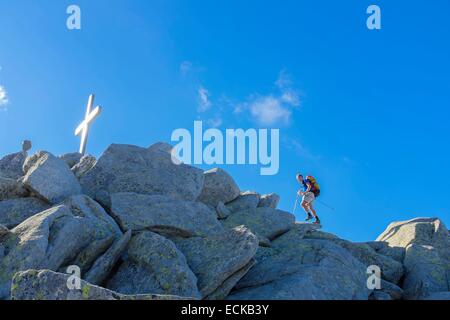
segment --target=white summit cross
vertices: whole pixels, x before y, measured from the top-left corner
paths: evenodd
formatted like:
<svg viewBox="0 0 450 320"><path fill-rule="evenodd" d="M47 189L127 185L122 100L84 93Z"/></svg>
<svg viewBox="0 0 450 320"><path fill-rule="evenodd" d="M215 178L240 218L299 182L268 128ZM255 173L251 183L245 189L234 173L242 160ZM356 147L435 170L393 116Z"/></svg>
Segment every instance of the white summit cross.
<svg viewBox="0 0 450 320"><path fill-rule="evenodd" d="M86 113L84 121L79 125L75 131L75 136L80 136L81 134L81 139L79 153L84 155L85 154L88 135L90 124L98 117L102 110L101 106L97 106L93 111L92 108L94 101L94 96L95 95L91 94L88 101Z"/></svg>

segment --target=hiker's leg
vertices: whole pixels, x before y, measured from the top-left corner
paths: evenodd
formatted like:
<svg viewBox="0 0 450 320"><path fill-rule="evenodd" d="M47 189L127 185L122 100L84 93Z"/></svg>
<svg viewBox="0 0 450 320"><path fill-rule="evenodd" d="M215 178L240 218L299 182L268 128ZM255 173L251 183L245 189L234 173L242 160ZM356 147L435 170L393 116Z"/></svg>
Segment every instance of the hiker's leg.
<svg viewBox="0 0 450 320"><path fill-rule="evenodd" d="M308 204L307 202L303 200L301 204L302 207L307 214L309 213L309 209Z"/></svg>
<svg viewBox="0 0 450 320"><path fill-rule="evenodd" d="M317 220L318 216L314 208L313 207L313 206L311 202L308 206L310 211Z"/></svg>

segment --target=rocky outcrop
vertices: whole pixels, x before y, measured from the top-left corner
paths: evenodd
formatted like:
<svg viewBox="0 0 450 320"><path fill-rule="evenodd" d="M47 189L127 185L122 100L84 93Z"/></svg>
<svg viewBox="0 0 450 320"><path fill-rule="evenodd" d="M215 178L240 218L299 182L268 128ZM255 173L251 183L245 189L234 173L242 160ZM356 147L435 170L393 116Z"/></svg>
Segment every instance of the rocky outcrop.
<svg viewBox="0 0 450 320"><path fill-rule="evenodd" d="M29 195L29 193L25 188L21 180L17 180L3 177L0 176L0 201L5 200L23 197L25 197Z"/></svg>
<svg viewBox="0 0 450 320"><path fill-rule="evenodd" d="M365 243L353 243L349 241L341 239L337 237L333 237L329 239L329 240L342 247L348 251L357 259L367 268L373 265L379 266L382 271L382 278L386 280L395 284L399 283L404 274L404 270L403 265L399 262L387 256L380 254L376 251L369 245ZM314 233L309 236L314 238Z"/></svg>
<svg viewBox="0 0 450 320"><path fill-rule="evenodd" d="M202 203L176 200L167 196L138 194L134 193L117 193L111 195L110 204L110 211L123 230L135 230L133 231L147 230L178 235L185 237L208 235L221 232L223 228L218 221L215 211L211 209Z"/></svg>
<svg viewBox="0 0 450 320"><path fill-rule="evenodd" d="M75 152L73 153L67 153L63 155L62 154L59 158L65 162L69 168L71 168L77 164L83 156L81 153Z"/></svg>
<svg viewBox="0 0 450 320"><path fill-rule="evenodd" d="M231 214L227 219L222 222L225 227L232 228L243 225L250 229L252 233L258 236L259 241L264 245L270 245L270 241L291 229L294 225L295 219L294 215L283 211L270 208L256 208L254 209L242 211Z"/></svg>
<svg viewBox="0 0 450 320"><path fill-rule="evenodd" d="M99 159L74 153L57 158L47 152L39 152L25 159L26 151L0 159L0 299L82 300L173 299L247 299L361 299L365 300L450 299L450 235L442 221L435 218L417 218L409 221L392 223L376 241L353 243L321 230L319 225L295 222L295 215L276 209L280 199L276 194L262 195L253 191L241 192L233 178L221 168L204 172L197 168L172 162L171 146L159 143L147 148L124 145L111 145ZM380 268L380 287L368 289L368 267ZM68 270L79 270L80 274L73 274Z"/></svg>
<svg viewBox="0 0 450 320"><path fill-rule="evenodd" d="M243 275L242 269L245 269L252 260L258 247L258 240L249 230L243 227L238 227L219 234L205 238L204 237L182 238L172 238L176 245L186 257L189 266L197 277L198 281L198 287L203 298L208 297L219 296L224 298L228 293L226 289L231 290L232 286L230 282L236 283L241 277L236 277L236 273Z"/></svg>
<svg viewBox="0 0 450 320"><path fill-rule="evenodd" d="M280 200L280 196L278 194L274 193L270 194L262 195L258 204L258 207L262 207L273 208L273 209L277 208L278 205Z"/></svg>
<svg viewBox="0 0 450 320"><path fill-rule="evenodd" d="M216 208L217 215L219 219L226 219L232 212L228 207L227 208L223 202L219 202L219 203Z"/></svg>
<svg viewBox="0 0 450 320"><path fill-rule="evenodd" d="M81 193L81 187L79 183L64 161L47 152L41 151L26 159L24 166L24 172L26 173L23 179L25 187L49 203L56 204L62 201L69 196L76 195Z"/></svg>
<svg viewBox="0 0 450 320"><path fill-rule="evenodd" d="M404 299L424 299L438 292L450 291L450 280L449 276L450 268L450 236L448 231L442 221L436 218L417 218L409 221L392 223L379 237L377 241L385 243L391 248L401 248L405 249L403 263L405 270L405 274L403 282Z"/></svg>
<svg viewBox="0 0 450 320"><path fill-rule="evenodd" d="M114 267L124 251L126 249L131 238L132 233L130 229L119 239L116 240L105 253L96 260L84 278L87 281L93 284L97 284L99 285L103 283L111 272Z"/></svg>
<svg viewBox="0 0 450 320"><path fill-rule="evenodd" d="M0 224L0 239L5 236L6 236L10 233L9 229L5 226ZM0 255L1 258L3 258L4 254L3 250Z"/></svg>
<svg viewBox="0 0 450 320"><path fill-rule="evenodd" d="M68 283L71 283L70 275L66 274L58 273L48 270L28 270L16 273L14 277L11 292L11 296L12 300L99 300L180 300L185 298L173 296L149 294L147 295L125 295L103 288L91 284L81 279L78 288L69 288Z"/></svg>
<svg viewBox="0 0 450 320"><path fill-rule="evenodd" d="M235 182L232 177L223 170L219 168L215 168L204 173L204 185L198 200L213 207L217 207L220 202L226 203L231 201L237 198L240 193L239 188Z"/></svg>
<svg viewBox="0 0 450 320"><path fill-rule="evenodd" d="M16 227L5 237L1 241L4 255L0 261L0 298L9 298L12 278L16 272L32 269L48 269L56 271L64 266L71 265L76 261L78 266L83 269L87 269L90 261L95 259L88 254L96 251L94 249L106 239L112 241L117 236L113 233L114 227L107 224L107 219L103 220L88 211L73 212L68 206L60 205L32 216ZM76 259L83 256L85 259Z"/></svg>
<svg viewBox="0 0 450 320"><path fill-rule="evenodd" d="M175 199L193 201L199 196L203 186L203 172L199 169L183 164L173 164L171 154L171 146L159 143L148 148L144 148L128 145L122 145L114 144L109 147L98 160L93 168L80 178L81 184L85 193L93 198L101 201L108 194L123 192L131 192L143 194L170 196Z"/></svg>
<svg viewBox="0 0 450 320"><path fill-rule="evenodd" d="M294 300L315 299L319 300L338 299L368 299L369 291L366 286L366 280L365 267L347 251L334 243L324 240L299 239L295 245L286 246L283 240L278 246L275 239L272 248L260 248L256 256L257 263L237 285L237 290L230 295L228 299L247 300L275 300L279 299Z"/></svg>
<svg viewBox="0 0 450 320"><path fill-rule="evenodd" d="M24 221L28 218L38 213L50 208L50 205L43 201L37 198L30 197L26 198L21 198L5 200L0 202L0 223L8 227L8 228L12 228L16 226Z"/></svg>
<svg viewBox="0 0 450 320"><path fill-rule="evenodd" d="M151 293L175 295L199 298L200 294L197 288L197 278L188 266L185 257L170 240L149 231L144 231L133 237L128 245L126 258L112 278L107 282L107 288L126 294L146 294Z"/></svg>
<svg viewBox="0 0 450 320"><path fill-rule="evenodd" d="M84 155L73 167L72 165L71 170L75 176L79 179L95 166L96 162L96 158L90 155Z"/></svg>
<svg viewBox="0 0 450 320"><path fill-rule="evenodd" d="M27 156L27 152L20 152L8 155L0 159L0 177L9 178L14 180L18 179L24 175L22 168L24 163Z"/></svg>
<svg viewBox="0 0 450 320"><path fill-rule="evenodd" d="M231 212L232 213L247 210L249 210L257 208L260 201L260 196L257 192L247 191L242 193L233 201L227 203L226 206Z"/></svg>

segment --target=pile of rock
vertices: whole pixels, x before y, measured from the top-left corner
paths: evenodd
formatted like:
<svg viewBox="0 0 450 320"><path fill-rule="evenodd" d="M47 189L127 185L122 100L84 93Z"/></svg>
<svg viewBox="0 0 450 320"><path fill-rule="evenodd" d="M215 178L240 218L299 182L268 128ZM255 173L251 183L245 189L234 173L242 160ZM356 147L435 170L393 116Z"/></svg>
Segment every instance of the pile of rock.
<svg viewBox="0 0 450 320"><path fill-rule="evenodd" d="M242 192L231 176L221 169L203 171L192 166L173 164L170 145L159 143L147 148L125 145L111 145L99 159L74 153L57 157L48 152L40 151L30 156L23 152L0 159L0 299L303 299L418 299L449 298L450 245L449 232L439 219L419 219L391 224L376 242L353 243L321 231L317 225L295 222L294 215L277 209L279 198L276 194L262 195L252 191ZM382 272L381 289L369 290L367 268L373 265L379 266ZM72 276L66 272L70 266L79 268L82 279L75 288L68 285Z"/></svg>

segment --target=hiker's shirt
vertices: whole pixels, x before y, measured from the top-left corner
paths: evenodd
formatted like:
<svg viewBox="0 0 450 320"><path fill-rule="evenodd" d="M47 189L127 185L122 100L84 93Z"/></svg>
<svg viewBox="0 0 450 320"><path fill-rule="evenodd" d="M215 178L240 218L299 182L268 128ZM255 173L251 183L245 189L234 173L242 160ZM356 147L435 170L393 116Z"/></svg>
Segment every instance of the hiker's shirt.
<svg viewBox="0 0 450 320"><path fill-rule="evenodd" d="M310 182L305 182L305 180L303 180L302 183L304 190L305 193L308 189L308 184L310 184ZM311 192L311 188L310 191L308 192Z"/></svg>

